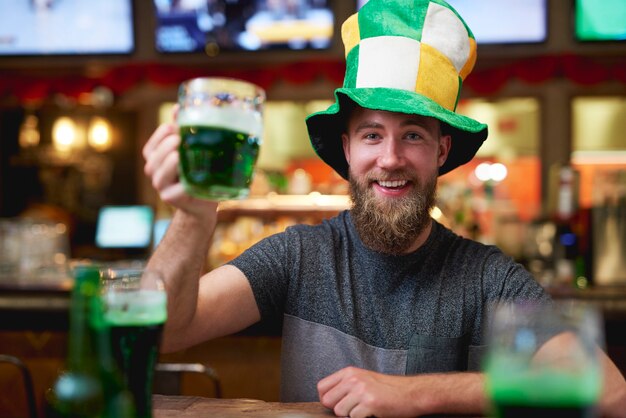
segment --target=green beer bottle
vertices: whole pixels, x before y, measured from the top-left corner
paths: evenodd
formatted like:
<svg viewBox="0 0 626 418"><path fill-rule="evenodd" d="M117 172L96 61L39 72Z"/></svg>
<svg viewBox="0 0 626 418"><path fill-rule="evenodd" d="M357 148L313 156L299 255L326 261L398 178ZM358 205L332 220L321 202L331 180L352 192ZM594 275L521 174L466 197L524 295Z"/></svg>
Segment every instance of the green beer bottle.
<svg viewBox="0 0 626 418"><path fill-rule="evenodd" d="M96 417L133 417L132 400L121 384L115 372L109 346L108 328L100 325L98 320L93 320L97 315L101 315L99 300L100 278L98 267L93 266L80 266L75 271L75 283L72 291L69 324L68 351L66 369L57 379L46 394L46 416L51 417L91 418Z"/></svg>

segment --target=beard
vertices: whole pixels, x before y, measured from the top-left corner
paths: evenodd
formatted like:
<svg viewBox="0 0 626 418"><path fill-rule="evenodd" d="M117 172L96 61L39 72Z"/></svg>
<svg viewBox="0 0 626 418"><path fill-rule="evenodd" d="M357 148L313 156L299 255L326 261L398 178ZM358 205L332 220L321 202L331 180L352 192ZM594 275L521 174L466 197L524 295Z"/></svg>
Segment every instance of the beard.
<svg viewBox="0 0 626 418"><path fill-rule="evenodd" d="M405 197L384 199L377 196L370 184L372 180L369 175L359 181L350 176L350 193L353 204L351 215L357 231L364 244L369 248L377 252L390 255L404 255L431 221L430 211L434 205L436 192L437 178L436 174L426 179L423 185L419 182L416 175L409 175L398 173L392 173L384 178L407 178L412 180L413 188Z"/></svg>

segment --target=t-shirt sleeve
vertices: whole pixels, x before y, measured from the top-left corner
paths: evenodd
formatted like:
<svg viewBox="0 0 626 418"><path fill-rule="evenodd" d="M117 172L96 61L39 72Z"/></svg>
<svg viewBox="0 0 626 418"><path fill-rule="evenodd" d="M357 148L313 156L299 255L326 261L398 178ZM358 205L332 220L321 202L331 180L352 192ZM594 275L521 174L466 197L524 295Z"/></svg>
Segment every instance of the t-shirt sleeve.
<svg viewBox="0 0 626 418"><path fill-rule="evenodd" d="M288 241L286 232L282 232L263 239L246 250L236 258L227 263L236 267L243 272L250 283L260 312L262 320L281 318L287 292L289 276L288 271Z"/></svg>
<svg viewBox="0 0 626 418"><path fill-rule="evenodd" d="M550 302L551 297L537 281L531 273L520 264L516 262L509 256L494 248L490 253L485 262L484 267L483 277L487 286L486 291L488 301L530 301L538 303Z"/></svg>

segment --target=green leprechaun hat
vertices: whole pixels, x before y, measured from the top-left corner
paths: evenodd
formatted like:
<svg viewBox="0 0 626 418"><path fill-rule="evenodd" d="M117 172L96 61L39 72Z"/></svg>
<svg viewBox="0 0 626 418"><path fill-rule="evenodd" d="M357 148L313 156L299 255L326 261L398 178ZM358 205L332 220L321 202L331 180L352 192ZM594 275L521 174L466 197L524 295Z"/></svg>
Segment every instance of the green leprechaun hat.
<svg viewBox="0 0 626 418"><path fill-rule="evenodd" d="M346 71L343 87L335 90L336 102L326 110L308 116L306 122L311 142L318 155L344 178L348 178L349 167L343 152L341 136L345 129L347 114L355 104L368 109L390 111L434 117L444 123L442 130L453 138L448 158L439 170L441 175L471 160L488 135L487 126L455 112L463 81L471 71L476 59L476 42L471 31L456 11L443 0L371 0L342 24L342 36L346 53Z"/></svg>

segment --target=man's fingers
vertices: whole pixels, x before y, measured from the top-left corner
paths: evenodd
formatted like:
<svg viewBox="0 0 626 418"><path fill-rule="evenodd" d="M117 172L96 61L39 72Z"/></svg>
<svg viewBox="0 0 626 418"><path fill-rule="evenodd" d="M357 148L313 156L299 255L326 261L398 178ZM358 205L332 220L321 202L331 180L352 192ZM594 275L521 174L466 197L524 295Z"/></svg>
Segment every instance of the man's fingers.
<svg viewBox="0 0 626 418"><path fill-rule="evenodd" d="M154 148L147 157L144 169L145 175L151 176L160 169L161 166L169 155L178 153L178 147L180 143L180 136L175 134L170 134L165 137L160 139L158 147Z"/></svg>
<svg viewBox="0 0 626 418"><path fill-rule="evenodd" d="M353 413L354 413L357 408L359 403L357 398L350 393L345 394L335 406L333 410L336 416L347 417L347 416L354 417Z"/></svg>
<svg viewBox="0 0 626 418"><path fill-rule="evenodd" d="M320 380L317 385L318 393L320 400L324 405L328 407L332 407L326 404L326 399L322 399L328 397L328 402L330 402L331 397L327 394L340 383L342 379L342 371L340 370ZM334 405L338 399L334 399L336 400L332 403L333 407Z"/></svg>
<svg viewBox="0 0 626 418"><path fill-rule="evenodd" d="M178 134L177 118L180 108L179 104L175 104L172 108L171 114L172 118L171 123L164 123L157 127L144 146L142 150L142 154L146 160L152 152L157 148L163 139L172 134Z"/></svg>
<svg viewBox="0 0 626 418"><path fill-rule="evenodd" d="M178 168L179 157L178 153L170 153L165 158L159 167L154 173L152 177L152 186L158 191L159 191L179 181Z"/></svg>
<svg viewBox="0 0 626 418"><path fill-rule="evenodd" d="M365 418L369 417L374 416L373 412L371 411L361 403L357 403L348 413L349 418Z"/></svg>
<svg viewBox="0 0 626 418"><path fill-rule="evenodd" d="M144 146L142 150L142 156L147 160L154 151L154 150L158 148L162 141L169 136L177 133L176 125L172 124L163 124L157 127Z"/></svg>

